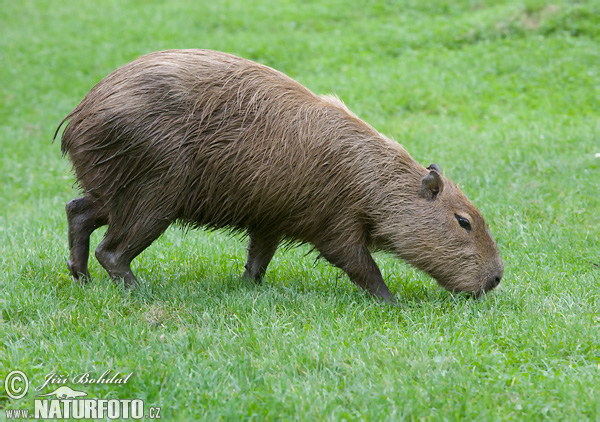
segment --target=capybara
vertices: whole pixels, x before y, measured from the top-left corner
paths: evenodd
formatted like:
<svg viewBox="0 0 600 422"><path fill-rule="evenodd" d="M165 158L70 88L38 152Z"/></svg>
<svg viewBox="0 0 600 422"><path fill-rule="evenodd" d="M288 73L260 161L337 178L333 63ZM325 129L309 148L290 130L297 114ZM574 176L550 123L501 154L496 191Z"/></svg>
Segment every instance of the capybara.
<svg viewBox="0 0 600 422"><path fill-rule="evenodd" d="M70 256L67 267L76 282L88 277L89 236L98 226L109 225L105 235L96 250L96 257L112 278L132 287L137 282L129 263L176 221L187 227L223 228L248 235L249 241L245 277L260 281L279 244L312 244L321 256L347 273L351 281L378 298L395 301L370 253L375 250L386 250L434 277L441 286L453 291L465 291L479 295L496 287L504 274L499 252L480 213L452 181L443 176L437 165L421 166L400 146L354 115L336 96L319 96L275 69L228 54L206 50L173 50L148 54L114 71L97 84L60 124L69 121L62 135L62 152L70 157L83 196L66 203Z"/></svg>

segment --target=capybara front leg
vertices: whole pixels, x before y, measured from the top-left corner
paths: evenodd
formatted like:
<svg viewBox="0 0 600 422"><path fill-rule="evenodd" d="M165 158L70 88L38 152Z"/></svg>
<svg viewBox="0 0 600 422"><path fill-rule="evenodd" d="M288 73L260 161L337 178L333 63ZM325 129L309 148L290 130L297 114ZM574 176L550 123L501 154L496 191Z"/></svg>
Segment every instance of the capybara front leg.
<svg viewBox="0 0 600 422"><path fill-rule="evenodd" d="M352 282L369 292L370 294L387 302L396 303L396 300L385 283L378 267L367 248L364 246L354 246L356 247L338 248L334 250L320 250L322 256L334 265L346 272Z"/></svg>
<svg viewBox="0 0 600 422"><path fill-rule="evenodd" d="M105 237L99 245L95 253L99 262L106 270L112 279L118 282L122 281L125 287L134 287L138 284L135 276L130 267L131 261L144 250L156 239L160 236L169 225L170 220L166 219L146 221L138 221L133 226L129 227L125 224L110 224ZM129 230L124 230L127 226ZM137 212L132 214L139 215Z"/></svg>
<svg viewBox="0 0 600 422"><path fill-rule="evenodd" d="M91 278L88 269L89 247L89 242L91 233L100 226L107 224L107 216L103 210L101 204L90 197L86 196L69 201L66 205L66 212L68 224L68 239L70 252L70 256L67 265L72 276L75 282L82 282Z"/></svg>
<svg viewBox="0 0 600 422"><path fill-rule="evenodd" d="M252 279L259 283L264 275L269 264L277 248L279 241L278 237L262 236L255 234L249 234L248 254L248 258L245 266L246 270L243 275L244 278Z"/></svg>

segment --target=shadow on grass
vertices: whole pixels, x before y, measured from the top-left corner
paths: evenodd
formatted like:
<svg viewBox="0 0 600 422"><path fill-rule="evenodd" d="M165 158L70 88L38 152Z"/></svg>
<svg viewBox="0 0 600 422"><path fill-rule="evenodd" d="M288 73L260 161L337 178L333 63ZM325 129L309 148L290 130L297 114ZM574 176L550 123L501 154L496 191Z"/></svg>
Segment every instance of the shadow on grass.
<svg viewBox="0 0 600 422"><path fill-rule="evenodd" d="M468 294L448 292L434 285L409 286L393 291L398 302L397 306L380 301L351 283L344 275L333 280L289 276L278 277L268 276L259 284L236 275L221 277L200 278L188 273L165 280L145 280L135 289L124 292L135 300L143 303L166 302L195 302L201 307L211 304L239 303L245 301L250 303L267 299L273 301L278 300L284 303L312 302L321 306L369 307L374 306L392 309L401 309L444 308L450 312L455 308L467 306L483 306L493 294L484 295L477 299ZM102 282L112 283L109 279Z"/></svg>
<svg viewBox="0 0 600 422"><path fill-rule="evenodd" d="M99 314L112 311L126 315L154 307L178 309L183 308L193 314L217 310L226 314L249 312L259 309L267 313L269 308L278 308L277 314L298 315L326 309L333 314L345 315L356 312L365 312L388 319L403 318L404 313L417 317L425 313L450 314L466 310L483 311L495 308L499 301L513 309L522 306L521 300L513 295L493 293L474 300L467 295L447 292L428 279L403 272L404 281L390 276L390 286L398 302L397 306L382 303L352 284L342 272L326 265L311 266L302 264L288 266L280 264L267 274L262 284L243 279L235 263L228 266L185 268L180 273L156 265L138 269L139 287L127 289L111 280L96 264L91 265L93 280L83 285L75 284L64 267L57 261L42 268L31 268L16 275L8 289L2 316L5 321L28 321L35 318L39 302L48 303L50 313L57 311L72 312L78 309L90 309Z"/></svg>

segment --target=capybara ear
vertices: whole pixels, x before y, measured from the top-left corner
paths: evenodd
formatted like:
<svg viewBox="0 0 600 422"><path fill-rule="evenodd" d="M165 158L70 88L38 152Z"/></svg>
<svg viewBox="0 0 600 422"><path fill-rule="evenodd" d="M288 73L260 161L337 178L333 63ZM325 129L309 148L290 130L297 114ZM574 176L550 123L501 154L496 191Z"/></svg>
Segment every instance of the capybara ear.
<svg viewBox="0 0 600 422"><path fill-rule="evenodd" d="M421 188L421 196L425 198L430 200L434 200L438 194L442 192L443 188L443 182L440 171L435 170L430 170L429 174L422 179ZM437 167L437 165L434 166Z"/></svg>
<svg viewBox="0 0 600 422"><path fill-rule="evenodd" d="M441 174L442 172L440 168L437 164L433 163L427 167L427 170L434 170L440 173Z"/></svg>

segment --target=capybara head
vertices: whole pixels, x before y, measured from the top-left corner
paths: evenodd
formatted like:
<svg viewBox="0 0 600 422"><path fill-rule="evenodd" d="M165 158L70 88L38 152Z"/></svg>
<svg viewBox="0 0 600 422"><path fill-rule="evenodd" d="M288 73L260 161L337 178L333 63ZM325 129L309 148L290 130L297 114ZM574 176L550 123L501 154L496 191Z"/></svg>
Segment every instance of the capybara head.
<svg viewBox="0 0 600 422"><path fill-rule="evenodd" d="M438 166L432 163L424 172L419 184L416 199L407 206L398 207L403 210L395 220L388 220L388 233L395 239L393 249L400 257L432 276L442 286L450 291L463 292L471 292L478 296L497 287L503 276L503 266L496 243L491 236L482 215L453 182L443 176ZM391 230L397 232L393 236Z"/></svg>

